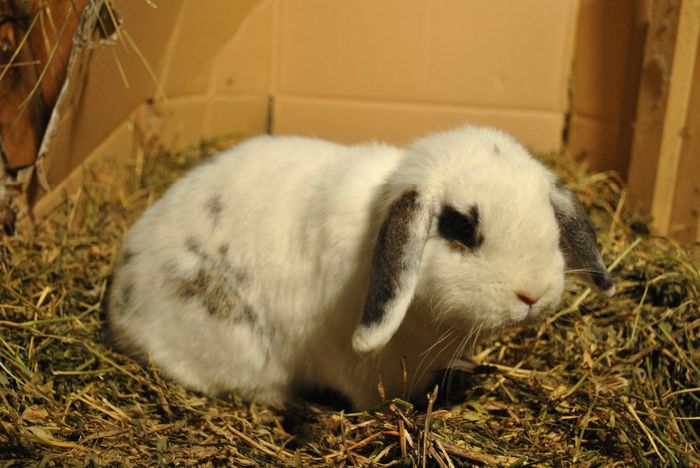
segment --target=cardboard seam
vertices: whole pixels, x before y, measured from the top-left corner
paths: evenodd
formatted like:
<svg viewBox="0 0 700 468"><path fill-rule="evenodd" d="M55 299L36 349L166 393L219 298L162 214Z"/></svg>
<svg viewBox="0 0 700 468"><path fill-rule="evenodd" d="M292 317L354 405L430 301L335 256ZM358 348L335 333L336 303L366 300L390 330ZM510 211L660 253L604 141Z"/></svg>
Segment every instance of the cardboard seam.
<svg viewBox="0 0 700 468"><path fill-rule="evenodd" d="M47 191L51 190L44 169L44 160L50 149L51 144L60 122L60 117L69 95L69 89L79 71L79 66L89 62L89 59L81 59L91 53L92 42L89 36L94 30L99 12L105 0L95 0L87 3L81 16L80 23L73 37L73 44L66 69L65 77L45 129L34 166L36 170L36 177L41 187Z"/></svg>
<svg viewBox="0 0 700 468"><path fill-rule="evenodd" d="M179 11L178 11L176 20L170 34L170 38L167 43L166 49L164 52L164 61L161 73L160 74L160 82L163 84L167 83L167 80L171 72L173 56L174 56L174 50L176 46L174 38L178 37L182 28L184 13L188 0L184 0L181 4Z"/></svg>
<svg viewBox="0 0 700 468"><path fill-rule="evenodd" d="M279 43L281 42L283 22L279 20L281 14L282 4L281 0L269 0L273 2L271 14L272 16L272 31L273 37L270 44L271 49L270 52L269 86L270 98L273 100L278 91L278 83L279 79L278 74L278 64L280 61L280 52L281 48Z"/></svg>
<svg viewBox="0 0 700 468"><path fill-rule="evenodd" d="M39 198L31 209L34 218L43 218L49 216L55 209L58 204L55 199L65 187L78 180L84 179L83 173L86 167L97 163L106 158L108 154L106 150L112 139L118 132L122 130L123 126L135 121L139 113L143 111L144 107L150 106L145 102L143 102L138 106L112 129L86 156L81 163L72 169L60 182L56 184L48 191Z"/></svg>
<svg viewBox="0 0 700 468"><path fill-rule="evenodd" d="M273 134L274 130L275 105L275 97L272 93L268 96L267 119L266 126L266 130L265 130L267 134Z"/></svg>
<svg viewBox="0 0 700 468"><path fill-rule="evenodd" d="M566 75L565 98L565 107L561 137L561 147L563 152L569 151L570 144L574 137L572 134L574 130L573 120L576 115L576 106L577 102L576 97L576 51L578 46L580 22L577 18L580 18L581 2L578 0L574 8L574 17L569 19L569 24L576 24L571 28L573 32L569 42L570 49L568 49L570 60L568 63L564 59L563 62L568 64L568 70L565 71Z"/></svg>
<svg viewBox="0 0 700 468"><path fill-rule="evenodd" d="M634 125L634 120L627 121L620 119L604 119L599 116L589 115L591 114L574 113L572 117L574 119L579 119L583 121L597 123L605 126L622 128L628 126Z"/></svg>
<svg viewBox="0 0 700 468"><path fill-rule="evenodd" d="M306 101L316 103L327 103L353 105L381 105L398 106L406 108L426 108L430 107L440 110L477 110L482 111L486 110L490 111L526 114L559 115L563 114L564 110L555 110L531 108L505 107L496 106L492 107L486 106L469 105L458 103L428 102L395 100L387 100L367 98L352 98L328 96L314 96L278 93L273 95L276 102L283 98L298 102Z"/></svg>
<svg viewBox="0 0 700 468"><path fill-rule="evenodd" d="M559 96L564 103L565 112L574 112L573 105L572 96L569 89L571 85L575 68L576 54L576 50L578 39L579 21L581 5L581 1L577 0L574 7L568 11L570 15L566 22L571 26L568 30L566 36L566 43L562 50L560 77L560 81L565 84L563 91L562 89L563 96Z"/></svg>
<svg viewBox="0 0 700 468"><path fill-rule="evenodd" d="M229 40L223 43L212 61L210 65L208 86L206 92L200 95L208 97L204 111L204 129L206 133L210 133L213 127L214 113L214 101L216 97L223 94L218 92L216 84L218 76L216 67L218 56L226 47L239 41L249 26L255 13L264 7L267 2L263 0L253 7L249 9L236 30ZM230 93L234 95L237 93Z"/></svg>
<svg viewBox="0 0 700 468"><path fill-rule="evenodd" d="M271 97L270 93L261 92L257 93L217 93L211 96L203 94L191 94L181 95L170 98L165 102L158 102L155 104L167 104L171 102L191 102L204 101L210 98L212 101L219 102L228 100L247 99L267 99Z"/></svg>

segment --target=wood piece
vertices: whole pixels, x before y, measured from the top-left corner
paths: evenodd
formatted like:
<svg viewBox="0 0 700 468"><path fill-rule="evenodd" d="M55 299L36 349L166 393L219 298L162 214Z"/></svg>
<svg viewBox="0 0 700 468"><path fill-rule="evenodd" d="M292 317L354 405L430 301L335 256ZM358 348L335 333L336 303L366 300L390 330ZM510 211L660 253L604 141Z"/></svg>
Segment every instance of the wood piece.
<svg viewBox="0 0 700 468"><path fill-rule="evenodd" d="M0 26L0 64L5 65L12 64L6 71L0 66L0 73L4 74L0 84L0 132L5 162L9 169L14 170L31 165L35 161L43 133L64 81L68 60L72 46L72 39L79 22L86 0L50 0L23 2L9 0L0 2L0 11L5 19Z"/></svg>
<svg viewBox="0 0 700 468"><path fill-rule="evenodd" d="M666 108L680 8L680 0L658 0L650 3L649 24L645 47L635 123L635 130L628 173L629 192L630 200L644 212L649 213L651 209L663 124Z"/></svg>
<svg viewBox="0 0 700 468"><path fill-rule="evenodd" d="M700 209L700 161L697 157L700 147L700 36L700 0L659 0L650 3L650 23L645 46L644 65L640 86L632 154L628 178L630 201L652 218L652 230L655 234L673 237L682 241L700 240L700 228L698 220Z"/></svg>
<svg viewBox="0 0 700 468"><path fill-rule="evenodd" d="M662 235L669 235L674 204L681 201L675 200L676 188L680 172L685 170L680 164L682 150L688 135L687 123L690 97L693 85L693 76L700 32L700 0L683 0L681 10L669 88L669 93L663 127L658 167L655 179L651 210L654 231Z"/></svg>
<svg viewBox="0 0 700 468"><path fill-rule="evenodd" d="M86 0L45 0L30 3L29 10L30 17L38 16L37 26L31 32L29 40L33 54L38 62L37 71L41 78L41 89L48 113L53 109L65 77L68 61L72 47L72 39L80 21L80 15L85 5Z"/></svg>
<svg viewBox="0 0 700 468"><path fill-rule="evenodd" d="M683 142L680 154L678 175L675 186L673 210L671 215L669 233L673 237L681 241L688 242L695 240L700 242L700 223L699 219L700 211L700 38L698 38L698 45L696 50L695 67L692 80L692 88L688 105L688 112L685 125L681 133Z"/></svg>
<svg viewBox="0 0 700 468"><path fill-rule="evenodd" d="M3 162L9 170L15 170L32 164L35 158L43 129L41 103L38 96L28 101L24 110L19 110L37 78L33 64L34 60L27 43L21 44L26 31L26 19L15 7L13 2L0 2L0 13L3 19L0 23L0 90L0 146L3 156Z"/></svg>

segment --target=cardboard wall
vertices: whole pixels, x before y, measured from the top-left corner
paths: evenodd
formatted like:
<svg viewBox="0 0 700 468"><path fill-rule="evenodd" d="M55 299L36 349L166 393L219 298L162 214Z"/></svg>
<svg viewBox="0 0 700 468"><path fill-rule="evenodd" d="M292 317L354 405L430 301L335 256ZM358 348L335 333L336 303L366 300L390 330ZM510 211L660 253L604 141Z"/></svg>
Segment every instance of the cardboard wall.
<svg viewBox="0 0 700 468"><path fill-rule="evenodd" d="M587 160L593 170L615 170L625 177L627 173L633 134L644 42L648 16L648 0L581 0L580 3L571 87L571 121L568 145L571 152L576 157Z"/></svg>
<svg viewBox="0 0 700 468"><path fill-rule="evenodd" d="M239 38L236 34L252 9L260 2L253 1L219 2L208 1L212 8L228 9L230 13L221 20L218 34L211 33L211 20L204 15L196 0L171 0L153 8L146 2L113 1L114 8L123 18L124 32L112 39L113 44L87 50L82 73L70 78L76 80L70 102L65 103L64 108L68 114L57 128L50 150L52 156L42 155L46 180L52 186L61 181L76 167L108 136L115 131L141 106L154 99L161 102L154 115L170 116L162 134L166 141L178 138L185 144L217 132L209 131L211 108L216 105L229 114L228 131L235 131L240 120L241 131L248 133L263 130L258 126L249 128L251 112L267 112L267 95L264 85L245 93L239 93L226 100L215 102L212 98L212 63L227 40L233 42ZM229 110L238 107L241 112L234 113ZM241 116L231 121L232 115ZM262 69L260 75L268 75Z"/></svg>
<svg viewBox="0 0 700 468"><path fill-rule="evenodd" d="M346 142L354 142L372 138L404 143L426 132L467 121L501 126L514 133L536 151L559 150L565 115L568 108L567 86L576 27L577 1L531 0L520 2L501 0L455 0L436 3L429 0L412 1L409 9L402 0L344 2L319 0L295 1L277 1L278 14L275 80L274 84L275 102L274 131L327 137Z"/></svg>
<svg viewBox="0 0 700 468"><path fill-rule="evenodd" d="M175 147L191 144L208 137L226 134L251 135L267 131L271 45L271 3L258 0L242 0L234 2L223 0L172 0L158 3L157 9L144 2L113 0L113 9L122 17L123 31L108 40L96 43L92 38L84 48L73 49L75 56L69 69L66 88L57 105L36 167L41 185L33 195L37 200L33 209L37 216L46 215L60 200L60 190L74 191L82 179L81 164L110 157L127 160L134 150L135 124L156 130L164 144ZM222 73L232 61L251 65L242 73Z"/></svg>
<svg viewBox="0 0 700 468"><path fill-rule="evenodd" d="M438 3L427 0L404 1L270 0L167 0L154 9L146 2L112 0L123 21L123 33L78 51L36 168L44 188L37 192L36 214L46 214L60 199L57 188L72 188L81 182L81 163L115 155L126 160L133 150L134 125L153 128L165 144L176 148L214 135L250 135L264 132L304 134L346 142L377 139L403 144L425 133L467 121L497 126L511 132L536 152L560 151L570 121L577 122L576 141L598 168L622 168L619 158L625 143L618 143L630 116L627 112L629 64L618 63L635 40L636 19L618 22L627 33L616 47L609 47L615 18L632 12L640 0L622 0L612 7L604 0L446 0ZM577 78L576 115L570 119L573 57L586 71ZM612 51L601 61L596 54Z"/></svg>

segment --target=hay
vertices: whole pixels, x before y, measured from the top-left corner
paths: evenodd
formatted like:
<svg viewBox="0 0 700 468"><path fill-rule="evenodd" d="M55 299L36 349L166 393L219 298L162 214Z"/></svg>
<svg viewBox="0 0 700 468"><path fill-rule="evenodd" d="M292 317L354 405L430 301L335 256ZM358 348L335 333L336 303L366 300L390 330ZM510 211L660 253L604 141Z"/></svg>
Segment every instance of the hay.
<svg viewBox="0 0 700 468"><path fill-rule="evenodd" d="M578 464L700 465L700 316L698 312L699 274L686 253L672 242L645 235L645 224L624 209L624 189L613 174L589 174L568 158L557 158L556 168L589 208L600 231L605 258L612 263L619 293L612 299L598 298L580 284L572 284L567 293L568 307L537 328L519 329L481 347L473 371L460 375L451 391L451 404L429 403L426 412L398 400L370 412L347 414L306 403L280 409L254 403L206 398L160 378L154 368L145 368L103 345L102 304L120 238L130 223L172 180L215 148L214 143L170 154L149 138L143 140L126 185L113 179L114 171L95 171L76 199L67 200L52 221L42 222L33 234L2 238L0 258L0 459L11 464L176 464L297 465L420 465L448 467L476 464L512 466Z"/></svg>

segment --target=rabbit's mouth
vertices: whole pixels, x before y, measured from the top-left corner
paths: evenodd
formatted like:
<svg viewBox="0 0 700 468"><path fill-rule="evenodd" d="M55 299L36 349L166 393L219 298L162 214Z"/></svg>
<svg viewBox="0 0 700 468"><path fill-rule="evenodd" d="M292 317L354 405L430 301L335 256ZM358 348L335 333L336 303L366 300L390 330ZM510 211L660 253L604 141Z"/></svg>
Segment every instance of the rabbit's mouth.
<svg viewBox="0 0 700 468"><path fill-rule="evenodd" d="M496 329L537 325L543 322L546 317L548 317L555 306L531 306L528 308L523 308L516 311L506 311L502 314L507 317L502 323L492 327Z"/></svg>

